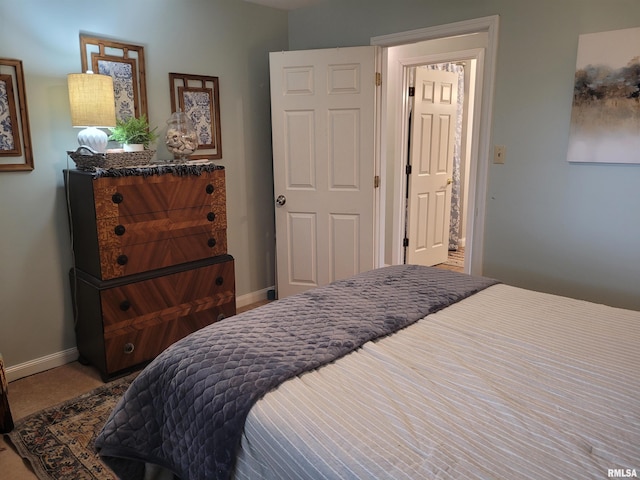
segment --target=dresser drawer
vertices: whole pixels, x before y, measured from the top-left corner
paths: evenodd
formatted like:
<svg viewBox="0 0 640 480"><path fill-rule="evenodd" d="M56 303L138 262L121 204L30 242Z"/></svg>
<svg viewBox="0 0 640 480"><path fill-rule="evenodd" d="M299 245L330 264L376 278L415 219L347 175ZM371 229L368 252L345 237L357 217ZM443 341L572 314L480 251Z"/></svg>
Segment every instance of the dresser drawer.
<svg viewBox="0 0 640 480"><path fill-rule="evenodd" d="M120 371L151 360L172 344L190 334L218 320L235 314L235 302L229 302L204 311L196 312L187 315L165 320L156 324L139 328L131 327L128 331L118 334L105 334L105 352L107 372L112 373Z"/></svg>
<svg viewBox="0 0 640 480"><path fill-rule="evenodd" d="M105 218L97 221L97 234L100 248L112 248L173 238L223 230L227 229L227 219L224 207L201 206L185 209L154 212L130 216Z"/></svg>
<svg viewBox="0 0 640 480"><path fill-rule="evenodd" d="M94 180L93 186L96 218L122 217L154 212L177 210L205 205L213 207L218 206L224 207L226 199L224 169L203 173L199 176L177 176L169 174L145 177L139 176L111 177L102 177Z"/></svg>
<svg viewBox="0 0 640 480"><path fill-rule="evenodd" d="M209 257L213 257L227 253L227 242L225 229L208 233L170 238L160 241L123 246L122 248L108 248L100 250L100 258L102 277L105 281L111 279L189 262Z"/></svg>
<svg viewBox="0 0 640 480"><path fill-rule="evenodd" d="M176 319L198 311L211 309L232 301L234 294L234 279L233 262L224 262L127 284L102 290L100 296L104 330L105 334L128 329L135 324L135 328L156 322Z"/></svg>

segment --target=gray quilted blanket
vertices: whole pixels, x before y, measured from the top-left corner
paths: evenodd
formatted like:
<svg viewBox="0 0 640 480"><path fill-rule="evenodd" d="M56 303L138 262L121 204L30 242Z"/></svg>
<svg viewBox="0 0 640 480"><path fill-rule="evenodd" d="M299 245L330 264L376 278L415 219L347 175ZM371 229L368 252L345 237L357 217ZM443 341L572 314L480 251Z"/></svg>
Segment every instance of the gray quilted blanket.
<svg viewBox="0 0 640 480"><path fill-rule="evenodd" d="M287 298L224 320L196 332L171 346L151 363L134 381L113 412L94 444L104 461L123 479L143 478L144 462L162 465L181 479L227 479L232 475L246 417L255 402L287 379L338 359L367 342L390 334L424 317L493 284L493 280L420 266L402 265L373 270L354 277Z"/></svg>

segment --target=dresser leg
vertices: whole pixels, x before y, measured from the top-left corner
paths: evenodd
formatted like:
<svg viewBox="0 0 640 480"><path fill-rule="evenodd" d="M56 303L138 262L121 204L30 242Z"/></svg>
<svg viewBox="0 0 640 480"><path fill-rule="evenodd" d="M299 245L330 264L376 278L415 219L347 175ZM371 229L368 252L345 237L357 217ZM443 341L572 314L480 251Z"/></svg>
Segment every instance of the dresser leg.
<svg viewBox="0 0 640 480"><path fill-rule="evenodd" d="M90 361L85 358L84 356L80 355L79 356L77 360L81 365L86 366L91 365Z"/></svg>

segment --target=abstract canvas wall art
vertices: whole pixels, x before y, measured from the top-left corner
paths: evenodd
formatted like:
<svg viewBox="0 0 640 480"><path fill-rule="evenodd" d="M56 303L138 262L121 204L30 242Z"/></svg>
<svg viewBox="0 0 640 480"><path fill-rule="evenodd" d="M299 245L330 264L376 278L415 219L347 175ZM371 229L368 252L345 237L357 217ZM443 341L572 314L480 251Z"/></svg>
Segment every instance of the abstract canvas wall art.
<svg viewBox="0 0 640 480"><path fill-rule="evenodd" d="M574 88L568 156L568 162L603 163L615 163L619 164L640 163L640 28L621 30L581 35L579 39Z"/></svg>

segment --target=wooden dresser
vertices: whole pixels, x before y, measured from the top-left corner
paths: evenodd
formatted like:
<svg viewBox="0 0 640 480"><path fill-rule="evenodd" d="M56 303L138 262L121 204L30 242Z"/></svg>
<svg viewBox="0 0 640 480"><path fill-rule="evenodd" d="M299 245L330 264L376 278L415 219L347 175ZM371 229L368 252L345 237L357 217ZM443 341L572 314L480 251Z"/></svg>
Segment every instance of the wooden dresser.
<svg viewBox="0 0 640 480"><path fill-rule="evenodd" d="M75 170L64 171L75 265L70 274L75 319L77 344L81 359L97 367L105 381L152 359L174 342L196 330L235 313L234 259L227 254L225 172L223 168L210 165L194 166L176 165L135 170L111 171L98 173Z"/></svg>

